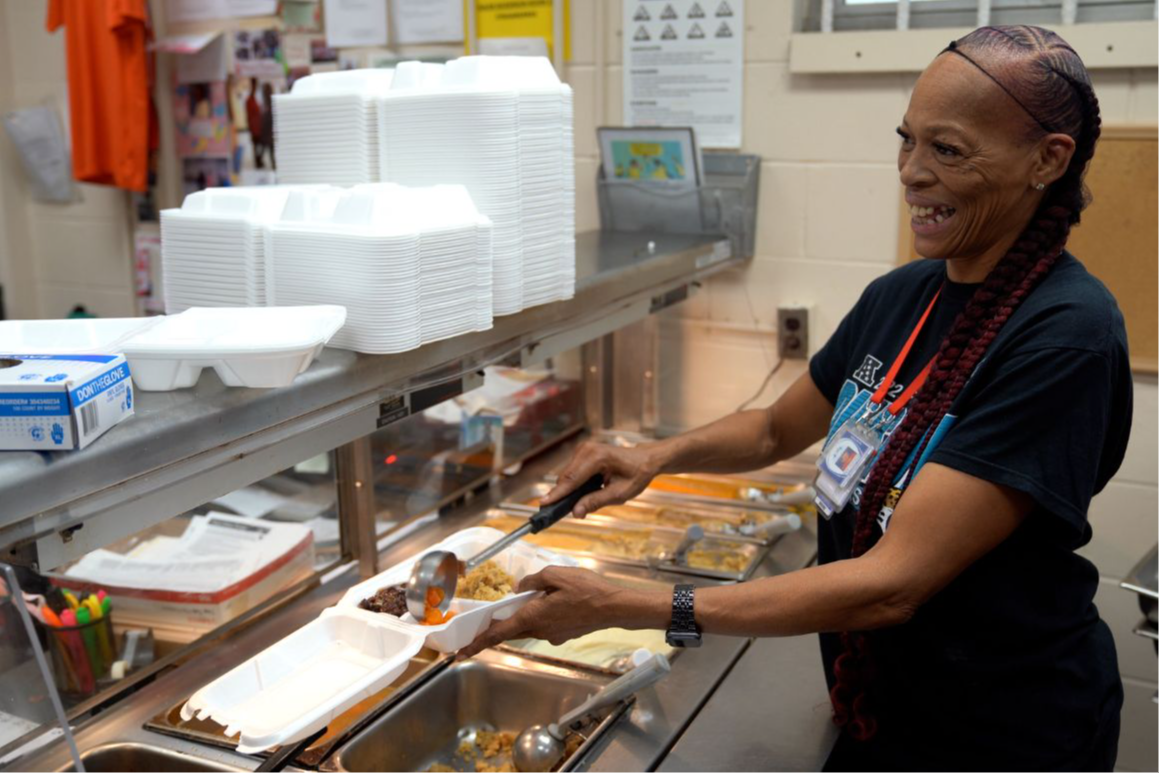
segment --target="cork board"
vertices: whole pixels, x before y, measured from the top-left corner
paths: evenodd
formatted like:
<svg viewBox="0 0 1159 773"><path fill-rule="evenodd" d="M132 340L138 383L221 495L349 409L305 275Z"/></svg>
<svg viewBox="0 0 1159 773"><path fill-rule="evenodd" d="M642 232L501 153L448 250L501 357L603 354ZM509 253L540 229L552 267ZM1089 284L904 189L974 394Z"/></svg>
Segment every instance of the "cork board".
<svg viewBox="0 0 1159 773"><path fill-rule="evenodd" d="M1159 373L1159 226L1159 130L1155 127L1104 127L1097 150L1086 180L1094 201L1083 214L1082 223L1072 231L1067 247L1094 275L1101 279L1115 296L1126 320L1132 367L1138 373ZM913 237L903 190L899 202L899 264L919 258L913 250Z"/></svg>

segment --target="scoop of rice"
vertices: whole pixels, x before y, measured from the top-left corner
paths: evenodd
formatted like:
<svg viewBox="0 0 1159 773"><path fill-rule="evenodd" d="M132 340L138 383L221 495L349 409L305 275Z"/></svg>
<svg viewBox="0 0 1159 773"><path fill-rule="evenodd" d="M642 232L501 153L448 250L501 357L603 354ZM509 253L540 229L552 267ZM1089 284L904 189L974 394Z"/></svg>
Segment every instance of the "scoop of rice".
<svg viewBox="0 0 1159 773"><path fill-rule="evenodd" d="M489 560L469 572L458 584L456 595L461 598L482 601L497 601L512 593L516 585L515 579L494 562Z"/></svg>

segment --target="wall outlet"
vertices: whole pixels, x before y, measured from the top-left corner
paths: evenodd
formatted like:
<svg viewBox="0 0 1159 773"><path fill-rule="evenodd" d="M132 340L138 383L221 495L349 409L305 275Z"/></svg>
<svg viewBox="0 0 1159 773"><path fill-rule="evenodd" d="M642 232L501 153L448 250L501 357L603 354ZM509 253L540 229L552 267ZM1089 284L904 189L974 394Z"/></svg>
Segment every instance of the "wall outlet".
<svg viewBox="0 0 1159 773"><path fill-rule="evenodd" d="M778 357L783 360L806 360L812 352L810 343L811 335L810 321L811 307L804 305L783 305L778 307L777 327Z"/></svg>

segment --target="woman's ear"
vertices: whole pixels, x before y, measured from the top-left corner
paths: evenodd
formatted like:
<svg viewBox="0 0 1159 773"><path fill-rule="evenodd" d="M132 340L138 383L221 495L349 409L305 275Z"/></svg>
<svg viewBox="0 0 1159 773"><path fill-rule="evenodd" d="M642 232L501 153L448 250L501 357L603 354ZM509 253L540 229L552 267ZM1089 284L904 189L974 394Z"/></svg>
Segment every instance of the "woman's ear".
<svg viewBox="0 0 1159 773"><path fill-rule="evenodd" d="M1047 135L1040 140L1037 150L1037 155L1032 170L1033 178L1031 184L1041 183L1048 185L1060 179L1066 171L1075 151L1075 140L1068 135L1060 133L1053 133Z"/></svg>

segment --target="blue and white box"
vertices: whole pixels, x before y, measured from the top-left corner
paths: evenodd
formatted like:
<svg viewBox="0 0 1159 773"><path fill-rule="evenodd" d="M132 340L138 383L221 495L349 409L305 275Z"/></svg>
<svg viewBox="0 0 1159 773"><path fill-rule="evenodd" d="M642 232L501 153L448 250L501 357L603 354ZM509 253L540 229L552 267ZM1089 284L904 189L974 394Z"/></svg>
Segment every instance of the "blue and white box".
<svg viewBox="0 0 1159 773"><path fill-rule="evenodd" d="M134 413L134 397L129 366L124 355L74 354L0 354L0 450L29 450L44 451L80 449L86 447L106 431Z"/></svg>

